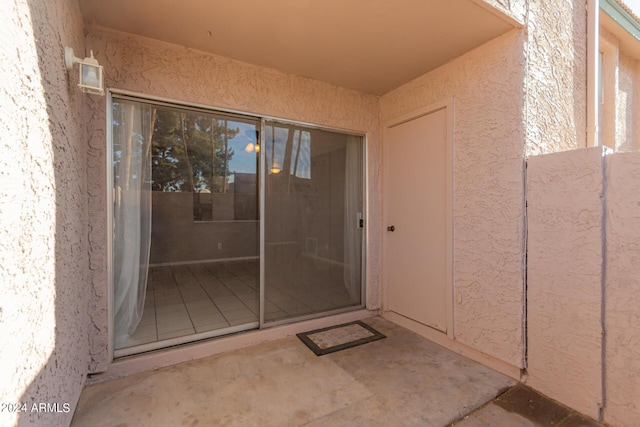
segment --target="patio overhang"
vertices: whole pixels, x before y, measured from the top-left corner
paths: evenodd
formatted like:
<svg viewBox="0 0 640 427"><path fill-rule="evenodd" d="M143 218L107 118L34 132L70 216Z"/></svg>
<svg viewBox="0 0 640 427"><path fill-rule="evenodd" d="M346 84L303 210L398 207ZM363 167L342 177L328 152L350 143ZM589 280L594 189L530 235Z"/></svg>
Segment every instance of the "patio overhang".
<svg viewBox="0 0 640 427"><path fill-rule="evenodd" d="M87 26L115 30L176 44L249 63L323 81L336 85L376 95L381 95L513 29L518 24L480 0L404 0L398 1L368 0L336 1L286 0L254 0L232 1L210 0L184 0L180 2L149 0L81 0L81 6Z"/></svg>

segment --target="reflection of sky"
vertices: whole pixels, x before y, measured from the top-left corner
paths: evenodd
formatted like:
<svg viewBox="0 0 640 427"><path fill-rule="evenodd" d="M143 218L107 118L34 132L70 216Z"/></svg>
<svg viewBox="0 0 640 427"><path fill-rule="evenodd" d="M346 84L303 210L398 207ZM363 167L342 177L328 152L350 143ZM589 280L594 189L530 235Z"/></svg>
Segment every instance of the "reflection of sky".
<svg viewBox="0 0 640 427"><path fill-rule="evenodd" d="M311 134L307 131L302 131L298 129L293 130L291 159L289 165L284 165L286 148L290 131L288 128L273 126L267 126L265 138L266 152L267 173L274 173L273 170L279 170L288 169L290 174L300 178L311 179L311 166L310 162L311 150Z"/></svg>
<svg viewBox="0 0 640 427"><path fill-rule="evenodd" d="M624 2L631 10L636 16L640 16L640 0L623 0L623 4Z"/></svg>
<svg viewBox="0 0 640 427"><path fill-rule="evenodd" d="M290 173L296 177L309 179L311 178L310 173L310 158L311 136L309 132L296 130L294 134L293 149L291 167Z"/></svg>
<svg viewBox="0 0 640 427"><path fill-rule="evenodd" d="M240 132L233 138L228 141L229 148L233 150L234 154L229 163L229 171L231 172L256 174L257 164L256 154L255 150L248 154L245 149L249 143L256 145L256 126L252 124L241 122L236 122L228 121L228 129L234 129L239 128ZM229 182L233 182L233 178L231 174Z"/></svg>

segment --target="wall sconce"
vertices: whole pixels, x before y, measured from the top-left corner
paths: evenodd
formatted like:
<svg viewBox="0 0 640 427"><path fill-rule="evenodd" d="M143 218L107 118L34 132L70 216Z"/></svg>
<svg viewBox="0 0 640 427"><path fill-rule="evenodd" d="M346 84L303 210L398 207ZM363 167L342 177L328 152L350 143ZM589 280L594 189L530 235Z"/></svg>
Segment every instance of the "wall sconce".
<svg viewBox="0 0 640 427"><path fill-rule="evenodd" d="M91 51L91 56L83 59L74 56L73 48L65 47L64 50L65 63L67 70L72 70L74 64L79 64L79 83L78 85L84 93L99 95L104 96L104 83L103 68L93 56L93 51Z"/></svg>

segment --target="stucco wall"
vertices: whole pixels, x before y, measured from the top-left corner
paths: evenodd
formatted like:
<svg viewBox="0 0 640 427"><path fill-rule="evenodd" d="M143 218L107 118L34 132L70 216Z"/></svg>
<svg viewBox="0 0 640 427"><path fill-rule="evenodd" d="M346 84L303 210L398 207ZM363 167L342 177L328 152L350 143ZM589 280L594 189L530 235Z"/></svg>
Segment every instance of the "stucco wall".
<svg viewBox="0 0 640 427"><path fill-rule="evenodd" d="M527 0L472 0L475 2L487 8L496 10L505 15L516 23L523 25L526 21L526 6Z"/></svg>
<svg viewBox="0 0 640 427"><path fill-rule="evenodd" d="M617 109L616 107L620 73L618 72L619 56L619 43L615 36L609 32L604 28L600 28L600 33L599 48L604 56L602 75L603 81L603 102L599 106L599 124L598 137L600 144L615 149L616 143L616 121Z"/></svg>
<svg viewBox="0 0 640 427"><path fill-rule="evenodd" d="M640 75L638 67L638 62L634 59L621 53L619 55L619 85L617 89L616 103L615 107L616 111L616 127L615 152L626 152L635 150L638 145L636 141L640 141L640 127L638 124L640 103L638 99L638 94L640 86Z"/></svg>
<svg viewBox="0 0 640 427"><path fill-rule="evenodd" d="M454 97L454 148L453 183L454 245L454 323L455 339L515 366L521 366L523 359L523 310L524 306L523 261L524 248L523 217L524 208L523 127L522 117L524 66L524 36L523 31L515 30L387 94L380 99L382 124L446 98Z"/></svg>
<svg viewBox="0 0 640 427"><path fill-rule="evenodd" d="M0 18L0 129L0 314L0 403L27 403L26 414L0 410L0 425L30 425L65 426L69 424L86 377L88 358L86 305L88 294L87 216L85 177L86 147L83 118L80 112L86 97L75 87L78 70L67 74L63 59L63 46L69 45L84 57L84 28L77 1L61 0L42 2L11 0L3 3ZM30 412L34 403L59 404L44 412Z"/></svg>
<svg viewBox="0 0 640 427"><path fill-rule="evenodd" d="M368 144L369 211L368 218L367 307L376 309L379 305L378 286L380 251L380 148L378 102L376 97L337 87L302 77L290 75L190 49L128 35L94 30L87 36L87 47L93 49L97 58L105 68L106 86L174 99L328 126L366 132ZM107 367L107 332L106 213L105 102L88 104L91 112L90 131L89 174L90 247L93 293L92 307L93 331L91 335L92 371L101 371Z"/></svg>
<svg viewBox="0 0 640 427"><path fill-rule="evenodd" d="M525 93L526 155L536 155L586 147L586 30L587 24L585 0L549 0L547 1L529 1L528 6L526 31L527 35L527 72Z"/></svg>
<svg viewBox="0 0 640 427"><path fill-rule="evenodd" d="M603 87L604 103L600 104L599 111L600 120L599 137L602 143L617 152L624 152L633 151L640 147L640 126L636 125L640 117L640 65L637 60L627 55L621 50L619 41L614 34L601 27L600 32L600 49L604 54Z"/></svg>
<svg viewBox="0 0 640 427"><path fill-rule="evenodd" d="M607 184L606 207L606 290L605 297L606 355L605 377L606 381L606 397L605 420L613 425L621 427L640 426L640 379L637 374L640 370L640 279L638 275L638 267L640 260L640 152L615 154L607 156L606 170Z"/></svg>
<svg viewBox="0 0 640 427"><path fill-rule="evenodd" d="M604 187L602 147L530 157L527 166L528 263L527 278L528 354L528 381L530 385L545 394L579 411L597 419L602 398L601 374L602 358L602 338L601 334L603 206L601 197Z"/></svg>

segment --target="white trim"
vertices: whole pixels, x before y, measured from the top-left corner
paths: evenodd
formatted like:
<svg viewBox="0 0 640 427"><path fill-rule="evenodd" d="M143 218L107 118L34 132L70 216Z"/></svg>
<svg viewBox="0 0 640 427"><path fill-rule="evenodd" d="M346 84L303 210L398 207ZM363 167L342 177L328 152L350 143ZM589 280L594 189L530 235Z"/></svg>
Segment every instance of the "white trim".
<svg viewBox="0 0 640 427"><path fill-rule="evenodd" d="M446 334L451 340L455 340L453 295L454 289L453 254L454 223L453 216L453 200L454 190L453 179L454 157L454 98L450 97L427 106L389 120L383 125L383 151L384 155L383 174L383 230L388 222L388 206L385 202L385 195L389 190L389 165L387 160L389 156L389 146L386 135L388 129L440 110L446 109L446 142L447 146L446 179L446 202L447 208L446 217L447 239L446 254L446 268L447 272L446 295L447 329ZM389 282L387 265L388 259L388 244L387 233L383 231L382 244L383 252L383 270L381 276L385 279L381 286L383 301L382 307L384 312L389 312L387 287Z"/></svg>
<svg viewBox="0 0 640 427"><path fill-rule="evenodd" d="M115 346L114 327L115 322L114 315L114 294L113 271L113 212L114 194L113 159L112 100L112 95L111 90L107 90L106 104L106 175L107 183L106 187L107 211L107 219L106 223L107 233L107 299L107 318L108 329L107 333L108 337L107 341L108 361L110 364L114 359L114 350Z"/></svg>
<svg viewBox="0 0 640 427"><path fill-rule="evenodd" d="M259 231L259 260L260 258L259 275L259 329L263 329L265 325L265 271L266 242L265 235L265 223L264 219L266 215L266 172L265 127L266 120L263 117L260 122L260 140L259 167L258 179L259 179Z"/></svg>

